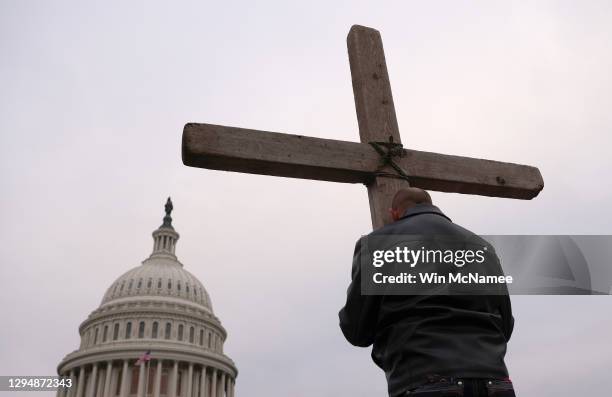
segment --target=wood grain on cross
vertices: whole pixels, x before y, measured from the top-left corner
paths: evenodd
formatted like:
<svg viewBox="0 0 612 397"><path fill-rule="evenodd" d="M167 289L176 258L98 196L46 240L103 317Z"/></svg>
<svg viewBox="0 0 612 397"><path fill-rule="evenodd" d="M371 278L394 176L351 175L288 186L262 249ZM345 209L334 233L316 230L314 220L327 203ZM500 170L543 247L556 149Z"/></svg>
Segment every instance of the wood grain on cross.
<svg viewBox="0 0 612 397"><path fill-rule="evenodd" d="M381 156L369 142L401 142L380 33L375 29L354 25L348 34L347 42L354 95L361 143L343 141L206 124L189 123L184 126L182 145L182 158L185 165L210 169L348 183L363 183L367 186L373 227L378 228L391 221L388 211L393 194L404 185L438 191L532 200L543 188L543 179L538 169L530 166L405 149L393 161L408 175L408 179L391 177L398 173L386 163L381 163Z"/></svg>

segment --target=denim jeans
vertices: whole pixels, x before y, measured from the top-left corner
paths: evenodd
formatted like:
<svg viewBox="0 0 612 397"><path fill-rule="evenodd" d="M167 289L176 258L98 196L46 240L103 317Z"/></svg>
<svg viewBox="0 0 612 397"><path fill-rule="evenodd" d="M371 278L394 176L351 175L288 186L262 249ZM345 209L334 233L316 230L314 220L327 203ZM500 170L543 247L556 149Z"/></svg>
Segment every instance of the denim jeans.
<svg viewBox="0 0 612 397"><path fill-rule="evenodd" d="M414 389L410 390L405 393L405 397L516 397L510 380L492 379L479 379L444 378L431 382Z"/></svg>

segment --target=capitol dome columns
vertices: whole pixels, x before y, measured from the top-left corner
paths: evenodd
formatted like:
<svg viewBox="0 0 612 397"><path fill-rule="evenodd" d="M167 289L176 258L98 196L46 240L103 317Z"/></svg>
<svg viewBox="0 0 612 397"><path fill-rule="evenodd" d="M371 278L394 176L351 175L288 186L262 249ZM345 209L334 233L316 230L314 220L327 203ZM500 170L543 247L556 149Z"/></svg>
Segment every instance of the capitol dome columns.
<svg viewBox="0 0 612 397"><path fill-rule="evenodd" d="M162 361L157 359L156 372L154 383L153 396L154 397L160 397L161 382L162 372Z"/></svg>
<svg viewBox="0 0 612 397"><path fill-rule="evenodd" d="M141 363L137 363L139 367L138 385L137 392L137 397L144 397L145 386L146 374L145 375L146 364L143 362L139 362Z"/></svg>
<svg viewBox="0 0 612 397"><path fill-rule="evenodd" d="M192 396L193 378L193 363L189 363L188 367L187 386L187 396Z"/></svg>
<svg viewBox="0 0 612 397"><path fill-rule="evenodd" d="M104 383L103 394L104 397L111 397L110 386L111 388L111 378L113 371L112 361L108 361L106 367Z"/></svg>
<svg viewBox="0 0 612 397"><path fill-rule="evenodd" d="M140 365L137 371L133 372L135 368L134 359L126 359L119 361L101 361L81 365L70 370L69 374L73 380L74 387L58 391L58 397L192 397L235 397L235 380L231 372L225 370L188 361L155 359L151 360L148 365ZM161 389L161 381L165 368L170 369L166 391ZM138 380L137 390L131 389L135 376ZM147 371L152 378L147 378Z"/></svg>
<svg viewBox="0 0 612 397"><path fill-rule="evenodd" d="M212 397L216 397L217 395L217 369L215 368L214 367L212 372L211 389L211 395Z"/></svg>
<svg viewBox="0 0 612 397"><path fill-rule="evenodd" d="M79 371L76 395L78 397L83 397L83 393L85 374L85 370L84 366L81 366Z"/></svg>
<svg viewBox="0 0 612 397"><path fill-rule="evenodd" d="M96 384L98 368L97 362L92 365L92 372L90 376L90 378L88 382L88 386L87 397L95 397L96 395Z"/></svg>
<svg viewBox="0 0 612 397"><path fill-rule="evenodd" d="M124 360L123 365L121 377L120 393L120 397L127 397L128 393L129 382L128 380L130 377L129 364L128 360Z"/></svg>

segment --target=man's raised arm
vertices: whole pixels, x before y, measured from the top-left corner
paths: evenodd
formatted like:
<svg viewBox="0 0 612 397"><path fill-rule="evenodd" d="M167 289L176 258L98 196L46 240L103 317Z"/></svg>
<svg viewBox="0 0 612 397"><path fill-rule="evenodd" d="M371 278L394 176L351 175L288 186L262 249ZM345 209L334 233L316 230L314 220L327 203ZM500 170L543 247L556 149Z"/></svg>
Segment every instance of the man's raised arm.
<svg viewBox="0 0 612 397"><path fill-rule="evenodd" d="M349 342L356 346L367 347L373 343L377 324L381 296L367 295L361 295L361 238L356 244L354 254L352 268L352 280L347 291L347 300L345 306L339 311L340 327L344 335Z"/></svg>

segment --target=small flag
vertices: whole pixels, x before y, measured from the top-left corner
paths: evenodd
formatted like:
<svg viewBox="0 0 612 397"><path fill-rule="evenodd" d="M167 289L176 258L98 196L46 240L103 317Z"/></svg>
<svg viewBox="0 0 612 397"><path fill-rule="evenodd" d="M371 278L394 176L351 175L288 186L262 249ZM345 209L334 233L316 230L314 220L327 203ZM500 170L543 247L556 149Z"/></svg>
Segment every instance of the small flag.
<svg viewBox="0 0 612 397"><path fill-rule="evenodd" d="M146 352L137 360L136 365L140 365L143 363L145 363L151 360L151 352L150 350Z"/></svg>

